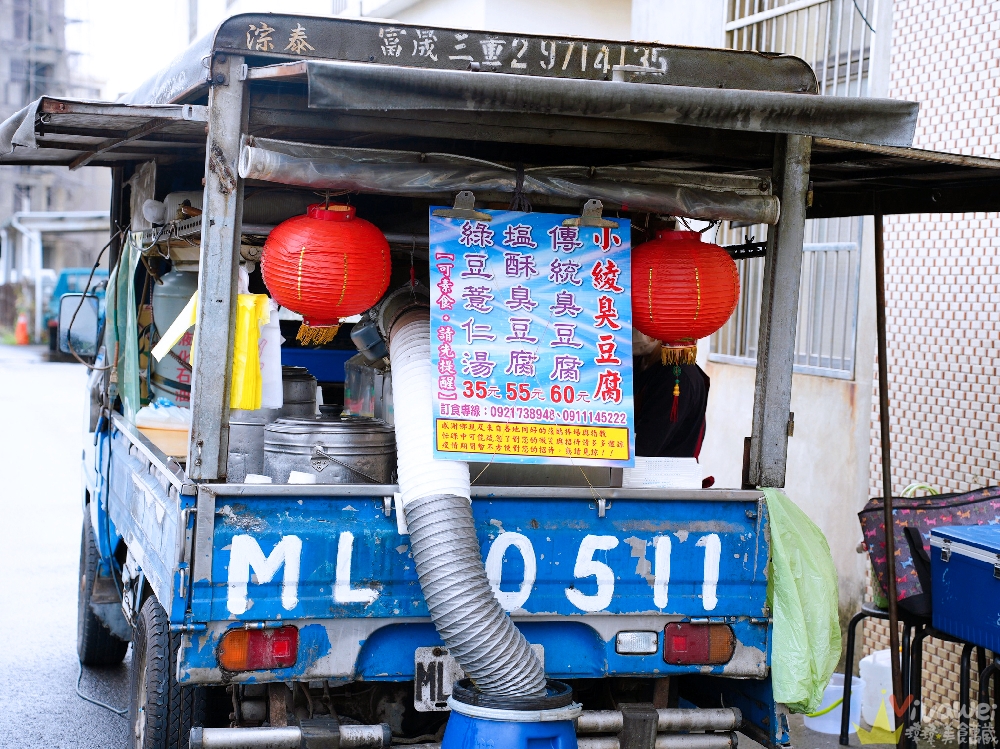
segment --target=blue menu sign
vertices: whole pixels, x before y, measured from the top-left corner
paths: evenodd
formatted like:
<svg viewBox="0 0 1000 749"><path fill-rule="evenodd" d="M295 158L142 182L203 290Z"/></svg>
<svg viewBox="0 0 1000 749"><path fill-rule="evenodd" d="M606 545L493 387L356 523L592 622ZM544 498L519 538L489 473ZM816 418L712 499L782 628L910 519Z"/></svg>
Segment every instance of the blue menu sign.
<svg viewBox="0 0 1000 749"><path fill-rule="evenodd" d="M480 461L618 466L634 465L634 412L632 387L630 221L616 218L617 227L581 227L563 224L571 215L485 210L491 221L438 217L430 208L431 327L433 363L437 378L434 389L435 458Z"/></svg>

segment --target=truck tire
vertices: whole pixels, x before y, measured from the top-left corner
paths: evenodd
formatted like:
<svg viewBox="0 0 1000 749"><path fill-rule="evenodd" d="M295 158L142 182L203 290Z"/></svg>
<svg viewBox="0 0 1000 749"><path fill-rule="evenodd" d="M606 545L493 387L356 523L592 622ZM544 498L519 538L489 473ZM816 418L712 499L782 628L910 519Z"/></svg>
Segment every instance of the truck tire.
<svg viewBox="0 0 1000 749"><path fill-rule="evenodd" d="M143 605L137 619L133 641L129 718L131 730L130 746L136 749L188 749L190 728L203 722L205 703L205 689L201 687L186 687L176 683L176 661L180 638L179 634L170 632L167 614L154 596L150 596Z"/></svg>
<svg viewBox="0 0 1000 749"><path fill-rule="evenodd" d="M116 665L122 661L127 651L128 642L115 636L96 615L91 607L91 596L98 570L99 558L90 523L84 518L81 546L79 573L77 650L80 663L87 666L103 666Z"/></svg>

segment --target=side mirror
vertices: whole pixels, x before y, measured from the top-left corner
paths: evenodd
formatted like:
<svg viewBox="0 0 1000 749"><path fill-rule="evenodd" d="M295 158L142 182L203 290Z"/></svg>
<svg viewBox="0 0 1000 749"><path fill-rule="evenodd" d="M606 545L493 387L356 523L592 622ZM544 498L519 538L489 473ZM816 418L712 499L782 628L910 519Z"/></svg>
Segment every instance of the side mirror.
<svg viewBox="0 0 1000 749"><path fill-rule="evenodd" d="M97 296L90 294L69 293L62 296L59 303L58 330L59 351L68 354L75 353L82 358L92 359L96 356L99 345L100 323L99 300ZM72 341L72 351L69 345Z"/></svg>

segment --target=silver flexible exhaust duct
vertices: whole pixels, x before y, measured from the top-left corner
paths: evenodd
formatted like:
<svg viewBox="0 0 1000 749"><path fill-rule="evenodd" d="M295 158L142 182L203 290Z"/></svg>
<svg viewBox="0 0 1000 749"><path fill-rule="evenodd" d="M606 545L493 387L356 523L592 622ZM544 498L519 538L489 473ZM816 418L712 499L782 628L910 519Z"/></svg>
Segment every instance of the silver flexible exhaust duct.
<svg viewBox="0 0 1000 749"><path fill-rule="evenodd" d="M500 696L527 697L546 693L544 669L527 642L495 598L486 574L472 516L468 463L433 460L432 382L429 315L426 310L405 312L392 327L390 339L399 484L417 573L432 619L450 654L483 693Z"/></svg>

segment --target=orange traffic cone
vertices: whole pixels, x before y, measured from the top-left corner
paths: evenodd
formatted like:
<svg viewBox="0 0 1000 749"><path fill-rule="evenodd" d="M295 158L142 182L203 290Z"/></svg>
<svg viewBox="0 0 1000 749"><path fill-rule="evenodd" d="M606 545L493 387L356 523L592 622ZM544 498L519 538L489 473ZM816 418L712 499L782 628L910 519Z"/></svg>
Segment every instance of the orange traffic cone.
<svg viewBox="0 0 1000 749"><path fill-rule="evenodd" d="M21 313L17 320L15 331L15 341L17 345L27 345L30 343L30 339L28 329L28 318L26 313Z"/></svg>

